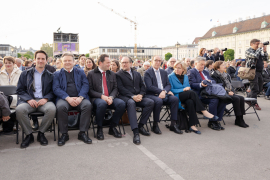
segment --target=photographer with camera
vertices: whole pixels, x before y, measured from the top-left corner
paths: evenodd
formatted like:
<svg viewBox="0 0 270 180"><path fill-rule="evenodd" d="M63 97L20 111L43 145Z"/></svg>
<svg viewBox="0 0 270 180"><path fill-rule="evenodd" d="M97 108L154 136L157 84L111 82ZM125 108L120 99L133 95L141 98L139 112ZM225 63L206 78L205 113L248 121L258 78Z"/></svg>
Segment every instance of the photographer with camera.
<svg viewBox="0 0 270 180"><path fill-rule="evenodd" d="M213 60L214 62L214 57L213 59L212 54L213 50L212 49L210 50L205 50L205 52L203 56L204 58L205 56L206 60Z"/></svg>
<svg viewBox="0 0 270 180"><path fill-rule="evenodd" d="M260 40L256 39L252 39L250 42L250 46L252 46L246 50L245 55L246 55L247 67L249 67L252 69L256 69L256 74L254 79L250 81L250 86L251 90L250 97L252 98L256 98L257 100L257 95L262 91L263 87L263 80L262 73L264 65L263 61L267 61L268 59L268 54L266 50L266 45L269 45L269 42L261 43ZM262 110L261 109L258 104L255 104L255 108L258 110Z"/></svg>
<svg viewBox="0 0 270 180"><path fill-rule="evenodd" d="M217 47L215 48L214 49L214 53L212 55L212 59L214 62L219 61L224 61L223 51L226 51L228 49L226 48L221 50Z"/></svg>

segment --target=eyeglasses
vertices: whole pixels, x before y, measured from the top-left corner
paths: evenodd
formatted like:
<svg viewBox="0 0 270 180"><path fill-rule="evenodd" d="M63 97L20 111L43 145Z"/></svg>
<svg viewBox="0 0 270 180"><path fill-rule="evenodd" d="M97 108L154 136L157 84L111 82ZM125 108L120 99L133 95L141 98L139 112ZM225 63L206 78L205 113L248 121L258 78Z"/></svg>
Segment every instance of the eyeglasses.
<svg viewBox="0 0 270 180"><path fill-rule="evenodd" d="M121 62L121 64L128 64L130 62Z"/></svg>
<svg viewBox="0 0 270 180"><path fill-rule="evenodd" d="M156 59L153 61L160 62L162 61L160 60L156 60Z"/></svg>

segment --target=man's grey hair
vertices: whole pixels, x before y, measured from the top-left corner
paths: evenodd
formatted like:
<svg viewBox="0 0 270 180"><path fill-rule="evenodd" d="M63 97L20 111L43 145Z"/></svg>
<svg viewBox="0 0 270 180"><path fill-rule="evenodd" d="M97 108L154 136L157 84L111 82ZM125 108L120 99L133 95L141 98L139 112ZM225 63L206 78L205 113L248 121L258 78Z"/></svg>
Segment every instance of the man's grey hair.
<svg viewBox="0 0 270 180"><path fill-rule="evenodd" d="M16 64L17 62L22 64L22 59L18 58L15 59Z"/></svg>
<svg viewBox="0 0 270 180"><path fill-rule="evenodd" d="M150 63L147 61L143 63L143 66L148 65L150 66Z"/></svg>
<svg viewBox="0 0 270 180"><path fill-rule="evenodd" d="M206 61L206 58L204 57L196 57L194 61L198 63L198 62L202 61Z"/></svg>
<svg viewBox="0 0 270 180"><path fill-rule="evenodd" d="M127 56L123 56L125 57L122 57L121 61L122 60L125 58L127 58L131 64L132 63L133 63L132 59Z"/></svg>

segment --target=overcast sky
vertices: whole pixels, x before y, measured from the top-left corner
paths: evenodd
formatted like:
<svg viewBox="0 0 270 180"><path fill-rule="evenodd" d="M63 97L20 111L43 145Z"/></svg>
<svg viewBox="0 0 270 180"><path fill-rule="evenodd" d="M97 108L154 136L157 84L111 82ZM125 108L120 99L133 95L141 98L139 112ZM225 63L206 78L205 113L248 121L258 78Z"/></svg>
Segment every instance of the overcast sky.
<svg viewBox="0 0 270 180"><path fill-rule="evenodd" d="M79 33L80 45L80 53L88 53L90 49L100 46L134 46L134 28L131 23L98 4L100 2L108 7L113 9L117 12L133 20L136 18L138 25L137 42L138 46L152 46L156 45L162 47L175 45L178 40L180 44L191 43L195 37L203 36L214 24L218 24L217 20L223 25L240 17L244 19L248 16L253 17L254 15L257 17L262 16L262 13L270 14L270 0L253 1L247 0L206 1L196 0L136 0L132 1L128 0L102 0L98 1L92 0L48 0L44 1L38 0L19 0L7 1L1 0L0 44L9 44L13 46L21 46L25 48L31 47L35 49L39 49L43 43L53 43L53 34L60 26L63 33ZM212 19L212 24L209 20Z"/></svg>

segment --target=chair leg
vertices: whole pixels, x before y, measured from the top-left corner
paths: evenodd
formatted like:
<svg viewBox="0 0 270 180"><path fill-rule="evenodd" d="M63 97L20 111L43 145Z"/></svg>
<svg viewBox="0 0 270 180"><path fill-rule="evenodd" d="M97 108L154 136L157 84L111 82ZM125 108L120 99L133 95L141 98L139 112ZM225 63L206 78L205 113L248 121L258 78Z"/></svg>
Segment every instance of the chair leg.
<svg viewBox="0 0 270 180"><path fill-rule="evenodd" d="M93 120L94 116L91 117L91 121L93 128L94 138L96 138L95 129L94 125L95 127L94 122Z"/></svg>
<svg viewBox="0 0 270 180"><path fill-rule="evenodd" d="M121 119L121 123L124 134L125 136L125 131L122 119L121 117L120 121Z"/></svg>
<svg viewBox="0 0 270 180"><path fill-rule="evenodd" d="M252 106L257 117L260 122L260 119L257 113L255 108L253 107L255 106Z"/></svg>
<svg viewBox="0 0 270 180"><path fill-rule="evenodd" d="M224 119L222 117L222 120L224 124L225 125L226 125Z"/></svg>
<svg viewBox="0 0 270 180"><path fill-rule="evenodd" d="M53 124L52 122L53 127L54 137L54 141L56 141L55 126L54 119L53 120Z"/></svg>
<svg viewBox="0 0 270 180"><path fill-rule="evenodd" d="M59 123L58 125L58 140L60 136L60 134Z"/></svg>
<svg viewBox="0 0 270 180"><path fill-rule="evenodd" d="M16 119L16 144L19 144L19 134L18 125L18 121Z"/></svg>

